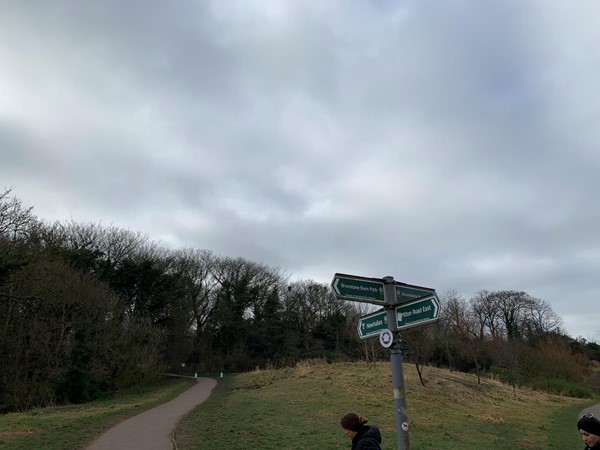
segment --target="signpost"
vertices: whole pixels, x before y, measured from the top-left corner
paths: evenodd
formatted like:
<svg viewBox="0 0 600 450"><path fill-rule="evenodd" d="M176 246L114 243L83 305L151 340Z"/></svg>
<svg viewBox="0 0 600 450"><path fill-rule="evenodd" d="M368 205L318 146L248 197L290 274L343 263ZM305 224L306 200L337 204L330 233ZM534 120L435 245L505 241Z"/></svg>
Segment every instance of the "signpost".
<svg viewBox="0 0 600 450"><path fill-rule="evenodd" d="M407 284L398 282L395 282L395 286L396 300L397 303L403 303L418 299L419 298L430 295L435 293L435 289L412 285Z"/></svg>
<svg viewBox="0 0 600 450"><path fill-rule="evenodd" d="M439 306L439 302L436 295L434 294L427 297L396 307L395 310L397 321L397 329L401 330L424 325L438 321Z"/></svg>
<svg viewBox="0 0 600 450"><path fill-rule="evenodd" d="M380 332L388 328L387 321L387 310L383 310L362 317L359 319L358 328L358 334L360 339L366 339L380 334Z"/></svg>
<svg viewBox="0 0 600 450"><path fill-rule="evenodd" d="M384 279L372 278L336 273L331 284L337 297L344 300L363 302L387 306L394 304L400 304L412 301L427 296L435 294L435 289L421 286L407 284L402 282L394 281L395 291L394 295L387 301L384 297Z"/></svg>
<svg viewBox="0 0 600 450"><path fill-rule="evenodd" d="M389 347L392 371L392 381L398 446L398 450L408 450L409 446L408 431L408 422L402 362L402 351L399 330L425 325L438 320L439 302L434 289L397 282L389 276L382 279L362 277L336 273L331 284L337 298L344 300L370 303L385 306L380 311L361 317L358 324L358 334L361 340L380 334L380 342L385 348Z"/></svg>
<svg viewBox="0 0 600 450"><path fill-rule="evenodd" d="M342 274L335 274L332 284L333 289L338 298L346 300L371 303L381 305L385 304L383 289L384 284L381 279L368 278Z"/></svg>

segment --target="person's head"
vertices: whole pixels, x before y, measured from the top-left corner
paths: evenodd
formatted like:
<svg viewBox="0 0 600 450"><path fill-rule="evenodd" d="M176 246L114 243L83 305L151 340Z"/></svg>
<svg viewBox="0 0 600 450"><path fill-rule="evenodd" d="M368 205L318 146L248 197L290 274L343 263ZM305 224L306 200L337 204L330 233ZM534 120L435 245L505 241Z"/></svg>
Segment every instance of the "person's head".
<svg viewBox="0 0 600 450"><path fill-rule="evenodd" d="M580 418L577 423L577 427L586 446L591 447L600 444L600 420L590 413L587 413Z"/></svg>
<svg viewBox="0 0 600 450"><path fill-rule="evenodd" d="M340 423L344 430L346 435L350 438L353 439L357 433L368 421L365 417L360 416L353 412L348 412L340 419Z"/></svg>

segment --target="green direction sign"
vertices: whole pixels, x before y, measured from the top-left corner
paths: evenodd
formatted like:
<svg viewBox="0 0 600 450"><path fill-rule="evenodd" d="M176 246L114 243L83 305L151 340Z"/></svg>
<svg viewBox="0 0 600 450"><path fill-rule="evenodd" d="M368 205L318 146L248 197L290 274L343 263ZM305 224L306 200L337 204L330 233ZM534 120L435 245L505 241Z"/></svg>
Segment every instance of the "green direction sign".
<svg viewBox="0 0 600 450"><path fill-rule="evenodd" d="M439 302L436 295L434 293L433 295L408 303L402 305L395 308L398 330L401 330L418 326L424 325L438 321L439 307Z"/></svg>
<svg viewBox="0 0 600 450"><path fill-rule="evenodd" d="M395 286L396 300L397 303L404 303L434 294L436 289L419 286L411 285L404 283L399 282L395 282Z"/></svg>
<svg viewBox="0 0 600 450"><path fill-rule="evenodd" d="M383 281L379 279L362 277L350 275L340 274L336 273L331 284L336 296L341 299L346 300L371 303L376 304L385 304L384 296Z"/></svg>
<svg viewBox="0 0 600 450"><path fill-rule="evenodd" d="M358 334L360 339L366 339L373 336L379 335L381 331L388 328L387 321L387 310L383 310L362 317L359 319L358 326Z"/></svg>

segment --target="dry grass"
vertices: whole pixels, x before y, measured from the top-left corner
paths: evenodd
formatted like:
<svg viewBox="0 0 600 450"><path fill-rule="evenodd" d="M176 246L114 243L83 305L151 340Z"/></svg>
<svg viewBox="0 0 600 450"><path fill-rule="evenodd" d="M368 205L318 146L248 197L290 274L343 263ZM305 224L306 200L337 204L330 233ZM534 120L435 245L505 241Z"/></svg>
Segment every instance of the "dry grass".
<svg viewBox="0 0 600 450"><path fill-rule="evenodd" d="M375 366L358 363L329 364L319 360L300 363L295 368L259 370L222 379L210 398L183 422L176 432L180 450L221 448L229 450L245 450L249 448L321 450L348 448L349 444L339 425L339 417L349 410L355 410L380 426L384 439L383 450L397 449L390 363L380 363ZM475 376L428 367L423 368L426 386L421 386L414 365L404 365L404 374L412 449L461 450L571 449L582 447L573 423L577 413L591 402L521 389L516 390L493 379L484 379L479 385ZM150 391L82 405L60 407L0 416L0 449L49 449L64 450L80 448L115 422L172 398L190 385L169 383Z"/></svg>
<svg viewBox="0 0 600 450"><path fill-rule="evenodd" d="M251 448L272 449L334 449L348 446L339 426L339 419L346 411L355 410L379 426L384 437L384 449L397 449L391 370L390 363L381 363L374 367L361 363L328 364L314 361L302 363L291 369L256 371L235 376L230 383L231 391L222 395L218 394L185 420L177 432L181 449L199 449L226 448L230 450ZM582 408L586 401L546 394L525 389L516 390L495 380L485 378L479 385L475 376L429 367L424 368L425 386L421 386L414 365L404 365L404 374L410 430L411 449L431 448L452 450L477 449L516 449L551 448L548 430L555 414L571 407ZM572 442L578 443L576 429L572 426Z"/></svg>

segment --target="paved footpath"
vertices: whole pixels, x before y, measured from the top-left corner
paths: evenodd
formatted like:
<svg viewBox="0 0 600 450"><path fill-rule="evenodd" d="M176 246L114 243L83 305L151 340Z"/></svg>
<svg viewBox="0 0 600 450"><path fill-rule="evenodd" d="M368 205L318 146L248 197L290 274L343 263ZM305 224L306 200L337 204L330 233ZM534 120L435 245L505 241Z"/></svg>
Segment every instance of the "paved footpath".
<svg viewBox="0 0 600 450"><path fill-rule="evenodd" d="M85 449L88 450L171 450L175 448L172 438L173 430L181 418L199 404L206 400L217 383L213 378L197 378L197 384L169 402L130 418L118 424L106 432Z"/></svg>
<svg viewBox="0 0 600 450"><path fill-rule="evenodd" d="M592 413L598 418L600 418L600 404L589 407L581 411L578 418L576 418L574 423L576 423L579 418L583 415L587 413Z"/></svg>

